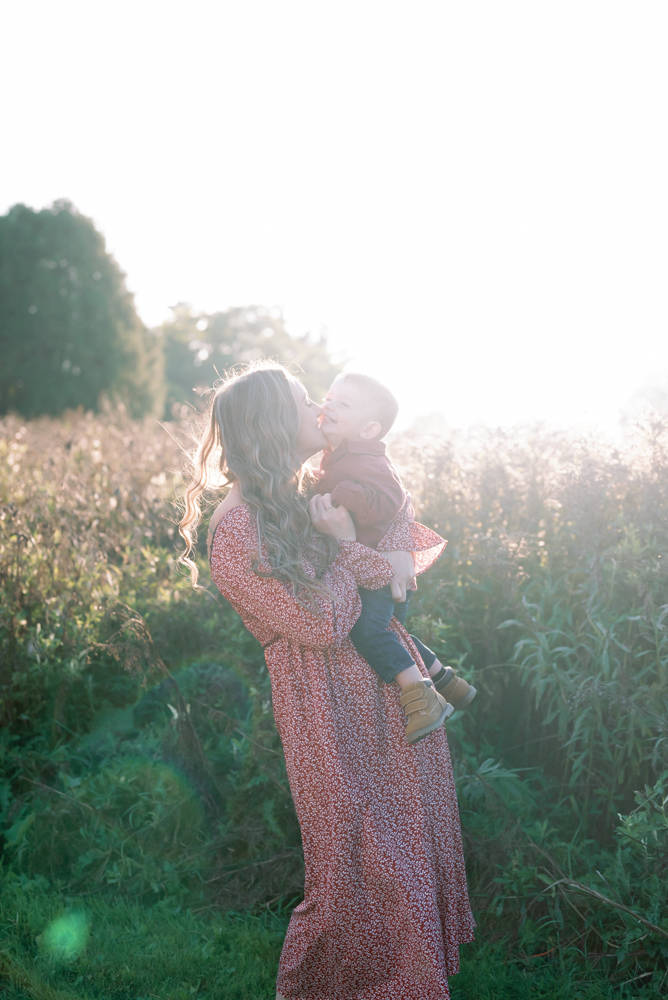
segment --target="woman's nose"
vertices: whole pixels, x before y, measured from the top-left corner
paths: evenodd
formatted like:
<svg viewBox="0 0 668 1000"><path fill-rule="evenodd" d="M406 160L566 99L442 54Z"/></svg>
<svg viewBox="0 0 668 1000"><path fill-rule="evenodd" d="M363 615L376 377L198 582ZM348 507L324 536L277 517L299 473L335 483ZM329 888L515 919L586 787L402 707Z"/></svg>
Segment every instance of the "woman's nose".
<svg viewBox="0 0 668 1000"><path fill-rule="evenodd" d="M314 402L312 402L312 406L314 410L318 416L322 414L324 409L324 405L320 405Z"/></svg>

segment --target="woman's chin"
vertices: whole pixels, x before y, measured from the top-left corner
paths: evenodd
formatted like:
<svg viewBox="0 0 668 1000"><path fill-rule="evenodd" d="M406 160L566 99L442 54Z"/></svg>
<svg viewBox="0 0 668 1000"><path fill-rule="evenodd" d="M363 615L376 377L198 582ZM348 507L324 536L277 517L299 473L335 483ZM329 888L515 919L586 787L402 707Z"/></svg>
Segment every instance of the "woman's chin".
<svg viewBox="0 0 668 1000"><path fill-rule="evenodd" d="M311 441L308 446L303 449L302 454L302 460L306 461L316 455L324 449L328 447L328 443L324 435L320 434Z"/></svg>

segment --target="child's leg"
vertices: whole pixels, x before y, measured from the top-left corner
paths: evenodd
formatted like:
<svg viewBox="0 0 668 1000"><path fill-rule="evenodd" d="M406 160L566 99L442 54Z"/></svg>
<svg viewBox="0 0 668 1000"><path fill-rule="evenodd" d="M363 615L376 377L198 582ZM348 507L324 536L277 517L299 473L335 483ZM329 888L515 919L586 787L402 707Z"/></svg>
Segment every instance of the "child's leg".
<svg viewBox="0 0 668 1000"><path fill-rule="evenodd" d="M425 665L430 674L438 672L442 667L435 653L430 648L426 646L415 636L411 634L410 637L416 646Z"/></svg>
<svg viewBox="0 0 668 1000"><path fill-rule="evenodd" d="M386 683L396 682L401 688L401 705L407 720L405 733L408 743L413 744L438 729L454 709L436 690L431 681L424 678L419 668L393 631L388 628L395 611L395 604L388 586L374 592L360 588L359 592L362 603L362 612L349 635L356 649Z"/></svg>
<svg viewBox="0 0 668 1000"><path fill-rule="evenodd" d="M401 643L395 633L388 628L395 611L395 603L392 598L389 585L379 590L368 590L360 588L359 592L362 603L362 611L350 634L351 641L360 654L386 683L396 682L403 686L421 681L423 676L410 654Z"/></svg>
<svg viewBox="0 0 668 1000"><path fill-rule="evenodd" d="M423 644L417 637L411 634L410 637L416 646L433 682L436 689L443 697L457 708L463 709L467 707L476 695L476 689L463 679L458 677L451 667L444 667L434 652ZM408 592L406 601L395 605L394 616L403 625L406 618L411 592Z"/></svg>
<svg viewBox="0 0 668 1000"><path fill-rule="evenodd" d="M427 647L415 636L411 635L412 640L416 646L435 686L437 691L456 708L462 709L467 707L476 695L477 690L462 678L458 677L451 667L444 667L434 652Z"/></svg>
<svg viewBox="0 0 668 1000"><path fill-rule="evenodd" d="M411 634L410 637L416 646L425 665L431 676L438 674L443 668L433 651L427 647L415 636ZM394 607L394 617L403 625L405 621L412 592L408 590L405 602L397 602Z"/></svg>

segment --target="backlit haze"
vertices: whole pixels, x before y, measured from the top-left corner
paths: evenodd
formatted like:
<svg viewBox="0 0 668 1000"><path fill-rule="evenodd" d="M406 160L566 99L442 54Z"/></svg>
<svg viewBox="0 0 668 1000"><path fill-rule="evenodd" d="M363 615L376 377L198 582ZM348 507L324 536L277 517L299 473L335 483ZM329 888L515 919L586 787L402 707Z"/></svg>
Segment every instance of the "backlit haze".
<svg viewBox="0 0 668 1000"><path fill-rule="evenodd" d="M243 304L282 305L292 333L327 331L332 349L349 359L348 368L372 373L392 386L401 403L402 424L436 410L452 425L543 420L612 426L635 392L668 373L668 57L668 6L665 1L483 2L343 0L331 5L306 0L116 1L111 5L71 0L22 0L2 7L0 212L19 201L38 209L64 196L95 221L125 272L145 323L159 324L179 300L207 312Z"/></svg>

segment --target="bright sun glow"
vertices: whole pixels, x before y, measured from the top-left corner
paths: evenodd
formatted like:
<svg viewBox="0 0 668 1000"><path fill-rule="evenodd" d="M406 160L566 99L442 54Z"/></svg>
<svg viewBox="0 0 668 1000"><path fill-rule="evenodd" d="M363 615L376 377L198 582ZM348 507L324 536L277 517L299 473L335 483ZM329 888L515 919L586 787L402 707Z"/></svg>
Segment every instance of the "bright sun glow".
<svg viewBox="0 0 668 1000"><path fill-rule="evenodd" d="M125 271L145 322L159 323L179 299L207 311L244 304L282 305L295 333L327 327L331 344L360 369L387 381L401 399L403 421L436 410L453 424L541 419L611 423L637 389L668 371L668 208L666 118L668 91L668 6L660 0L457 2L372 0L325 5L299 1L118 0L110 6L75 0L25 0L4 7L0 22L5 40L0 79L3 103L2 211L19 200L37 208L66 196L95 221Z"/></svg>

